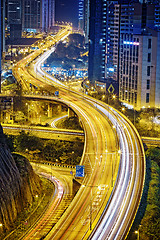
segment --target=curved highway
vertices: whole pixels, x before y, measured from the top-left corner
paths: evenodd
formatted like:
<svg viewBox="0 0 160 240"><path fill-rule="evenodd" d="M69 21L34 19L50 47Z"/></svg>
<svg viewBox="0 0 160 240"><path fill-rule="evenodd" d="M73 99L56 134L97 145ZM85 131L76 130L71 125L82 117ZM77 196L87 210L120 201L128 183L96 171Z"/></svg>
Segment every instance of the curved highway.
<svg viewBox="0 0 160 240"><path fill-rule="evenodd" d="M63 215L46 237L45 239L77 239L125 239L129 231L137 211L142 194L145 175L145 158L142 144L139 136L136 130L129 120L116 110L105 104L89 97L84 96L77 92L71 91L61 84L59 86L61 101L71 107L78 115L81 120L85 133L85 145L83 155L80 163L85 166L85 175L84 179L78 179L82 184L78 192L70 205ZM38 60L33 62L37 65L35 73L33 66L29 70L25 67L26 63L24 59L18 66L22 72L25 70L25 78L30 79L34 78L34 84L42 84L44 87L48 85L48 89L58 85L57 81L46 73L42 73L39 69L42 62L43 56ZM53 97L46 96L45 98L51 100ZM32 63L35 58L31 58ZM38 81L36 77L38 75Z"/></svg>
<svg viewBox="0 0 160 240"><path fill-rule="evenodd" d="M43 175L41 176L46 177L49 179L54 183L55 187L55 192L50 202L47 209L37 221L20 239L29 240L41 239L45 237L55 224L57 221L61 216L70 203L72 198L72 176L69 169L58 169L51 165L39 164L32 163L32 165L37 173Z"/></svg>

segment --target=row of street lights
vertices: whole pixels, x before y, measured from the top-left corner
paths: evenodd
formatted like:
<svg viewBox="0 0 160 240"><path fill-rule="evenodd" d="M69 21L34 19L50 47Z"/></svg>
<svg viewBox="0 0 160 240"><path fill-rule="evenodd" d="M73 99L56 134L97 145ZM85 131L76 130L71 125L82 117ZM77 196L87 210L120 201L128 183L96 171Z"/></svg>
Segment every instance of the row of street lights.
<svg viewBox="0 0 160 240"><path fill-rule="evenodd" d="M98 188L98 190L102 190L101 186L93 185L84 185L83 183L82 187L89 187L91 188L91 192L90 205L90 230L92 230L92 199L93 195L92 188ZM120 150L113 152L108 152L108 151L106 148L105 154L111 154L111 155L115 154L113 155L117 154L121 154L121 150ZM113 176L114 172L113 163L113 156L112 158L112 162L111 164L112 172L111 187L113 187ZM101 154L100 158L101 160L102 156ZM108 188L108 185L107 186Z"/></svg>
<svg viewBox="0 0 160 240"><path fill-rule="evenodd" d="M90 205L90 230L92 230L92 199L93 193L92 192L92 188L96 187L97 188L100 190L101 190L101 187L100 186L90 185L82 185L82 187L90 187L91 188L91 192Z"/></svg>

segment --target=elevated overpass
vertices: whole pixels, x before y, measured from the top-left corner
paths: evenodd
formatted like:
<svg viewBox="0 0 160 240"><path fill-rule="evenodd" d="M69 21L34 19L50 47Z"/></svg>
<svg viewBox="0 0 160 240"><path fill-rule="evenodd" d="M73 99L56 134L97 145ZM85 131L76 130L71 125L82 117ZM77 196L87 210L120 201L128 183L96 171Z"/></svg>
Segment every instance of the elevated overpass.
<svg viewBox="0 0 160 240"><path fill-rule="evenodd" d="M31 126L25 126L6 124L2 124L3 129L5 134L18 135L20 131L31 132L36 136L43 139L56 139L70 141L77 141L77 138L81 140L82 141L84 141L84 133L83 131L64 129L59 129L43 127Z"/></svg>
<svg viewBox="0 0 160 240"><path fill-rule="evenodd" d="M34 71L30 76L30 71L25 67L27 63L25 58L18 66L22 72L26 72L24 82L29 80L35 84L39 85L52 91L52 87L55 86L59 88L61 102L66 104L72 108L77 114L81 120L84 129L85 137L84 151L80 164L85 166L85 175L80 188L74 199L63 215L54 227L47 235L44 239L78 239L125 239L131 227L135 217L141 198L145 176L145 157L142 142L135 128L125 116L108 105L92 98L71 90L51 76L41 70L40 65L49 55L45 53L41 57L34 62ZM34 57L29 60L33 62Z"/></svg>

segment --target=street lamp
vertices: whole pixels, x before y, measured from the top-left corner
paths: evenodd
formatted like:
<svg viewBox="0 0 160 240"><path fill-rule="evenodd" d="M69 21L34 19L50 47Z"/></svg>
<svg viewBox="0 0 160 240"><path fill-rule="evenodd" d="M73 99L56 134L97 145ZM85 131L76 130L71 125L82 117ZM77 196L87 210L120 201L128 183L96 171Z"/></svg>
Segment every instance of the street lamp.
<svg viewBox="0 0 160 240"><path fill-rule="evenodd" d="M141 239L139 237L139 230L138 230L134 232L136 233L134 234L137 234L137 240Z"/></svg>
<svg viewBox="0 0 160 240"><path fill-rule="evenodd" d="M123 106L122 110L123 114L125 112L125 108Z"/></svg>
<svg viewBox="0 0 160 240"><path fill-rule="evenodd" d="M92 197L93 193L92 192L92 188L95 187L99 189L100 191L101 189L101 187L100 186L96 186L92 185L94 186L90 185L82 185L82 187L91 187L91 192L90 205L90 230L92 230Z"/></svg>
<svg viewBox="0 0 160 240"><path fill-rule="evenodd" d="M102 99L104 100L105 99L105 95L102 95Z"/></svg>

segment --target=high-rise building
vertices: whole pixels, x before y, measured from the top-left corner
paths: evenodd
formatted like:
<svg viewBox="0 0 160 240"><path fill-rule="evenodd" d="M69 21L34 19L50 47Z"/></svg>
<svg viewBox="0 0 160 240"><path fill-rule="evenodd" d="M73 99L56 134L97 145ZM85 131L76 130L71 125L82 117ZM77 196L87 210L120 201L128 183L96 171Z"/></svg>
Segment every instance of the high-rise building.
<svg viewBox="0 0 160 240"><path fill-rule="evenodd" d="M78 27L80 31L84 31L84 0L79 0L78 16Z"/></svg>
<svg viewBox="0 0 160 240"><path fill-rule="evenodd" d="M22 11L22 24L23 30L28 31L36 32L38 31L47 32L53 25L54 27L55 13L55 0L34 0L36 1L30 0L22 0L23 4Z"/></svg>
<svg viewBox="0 0 160 240"><path fill-rule="evenodd" d="M139 0L120 0L110 1L90 0L89 47L89 59L88 74L89 80L93 83L98 81L104 84L104 82L108 92L111 84L112 85L111 92L115 88L117 83L119 90L119 98L124 104L129 105L137 109L144 107L160 107L160 75L158 65L160 65L160 47L159 43L160 19L160 1L150 1L150 3L144 1L140 2ZM149 49L147 47L148 42L152 43Z"/></svg>
<svg viewBox="0 0 160 240"><path fill-rule="evenodd" d="M55 16L55 0L5 0L7 8L6 15L8 30L11 35L11 38L18 37L22 34L17 32L22 28L21 30L25 31L40 32L38 31L46 32L51 29L52 26L54 26ZM12 31L10 31L10 23L12 26Z"/></svg>
<svg viewBox="0 0 160 240"><path fill-rule="evenodd" d="M6 0L6 10L7 8L6 15L7 23L8 37L10 37L12 39L16 38L20 38L22 33L22 1L20 0Z"/></svg>
<svg viewBox="0 0 160 240"><path fill-rule="evenodd" d="M119 46L120 26L120 14L121 8L119 3L117 2L119 1L110 1L107 5L107 10L106 27L107 31L106 32L106 50L105 75L105 79L111 79L114 81L118 82L118 78L119 74L118 75L119 59Z"/></svg>
<svg viewBox="0 0 160 240"><path fill-rule="evenodd" d="M32 32L40 31L41 29L41 0L34 0L36 1L28 0L22 0L22 25L23 31L34 31Z"/></svg>
<svg viewBox="0 0 160 240"><path fill-rule="evenodd" d="M2 21L4 20L3 15L3 7L4 1L1 1L0 6L0 11L1 9L0 14L0 94L1 92L1 64L2 60L1 62L2 57L3 47L3 34L4 36L3 30L3 26Z"/></svg>
<svg viewBox="0 0 160 240"><path fill-rule="evenodd" d="M106 40L106 24L107 6L107 2L106 0L100 1L102 0L91 0L90 3L90 12L89 33L89 53L88 72L88 76L89 80L93 83L96 81L104 81L105 79L105 70Z"/></svg>
<svg viewBox="0 0 160 240"><path fill-rule="evenodd" d="M155 7L155 17L154 24L156 29L160 31L160 4L157 4Z"/></svg>
<svg viewBox="0 0 160 240"><path fill-rule="evenodd" d="M124 34L121 40L120 70L120 84L119 82L120 87L119 91L120 95L120 99L125 105L136 108L138 110L145 107L148 108L160 107L160 68L157 66L160 66L160 32L147 28L143 33L130 35Z"/></svg>
<svg viewBox="0 0 160 240"><path fill-rule="evenodd" d="M90 6L89 8L90 4L90 0L84 0L84 16L83 14L84 20L84 31L85 43L88 43L89 37L89 22L90 10Z"/></svg>
<svg viewBox="0 0 160 240"><path fill-rule="evenodd" d="M13 24L21 24L22 22L22 1L20 0L7 0L7 18L8 24L12 23Z"/></svg>
<svg viewBox="0 0 160 240"><path fill-rule="evenodd" d="M6 14L6 4L5 0L4 0L2 1L1 2L1 19L0 17L1 21L0 28L1 28L0 30L1 38L0 36L1 42L1 46L0 44L1 50L1 54L3 55L1 55L2 57L5 52L5 34L6 22L5 18Z"/></svg>
<svg viewBox="0 0 160 240"><path fill-rule="evenodd" d="M52 26L54 26L55 18L55 0L42 0L42 31L45 32L46 32L51 29Z"/></svg>
<svg viewBox="0 0 160 240"><path fill-rule="evenodd" d="M132 1L120 0L116 1L107 1L107 6L106 27L106 56L105 75L105 79L106 83L109 80L118 84L119 80L119 61L120 43L121 33L125 33L132 34L134 29L133 25L135 26L136 24L133 22L136 20L136 16L135 9L138 9L135 7L137 3L140 7L142 5L138 2L138 0ZM136 27L140 29L142 28L140 27L142 26L138 25L141 22L138 20L138 22ZM139 14L137 18L137 19L140 19L141 15Z"/></svg>
<svg viewBox="0 0 160 240"><path fill-rule="evenodd" d="M157 107L160 102L160 76L157 68L160 63L160 57L159 59L160 51L159 40L160 33L159 35L158 27L155 23L159 17L155 13L155 4L137 3L131 3L128 7L125 5L121 5L121 17L120 38L119 71L119 99L126 105L131 107L131 106L139 110L143 107Z"/></svg>
<svg viewBox="0 0 160 240"><path fill-rule="evenodd" d="M121 4L129 1L121 0L108 1L104 0L103 1L99 0L90 0L89 35L89 58L88 77L91 82L99 81L105 83L106 87L110 89L110 86L112 86L111 92L118 91L119 66L119 52L120 30Z"/></svg>

